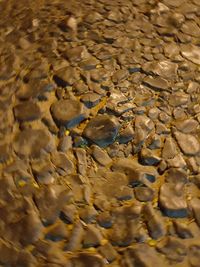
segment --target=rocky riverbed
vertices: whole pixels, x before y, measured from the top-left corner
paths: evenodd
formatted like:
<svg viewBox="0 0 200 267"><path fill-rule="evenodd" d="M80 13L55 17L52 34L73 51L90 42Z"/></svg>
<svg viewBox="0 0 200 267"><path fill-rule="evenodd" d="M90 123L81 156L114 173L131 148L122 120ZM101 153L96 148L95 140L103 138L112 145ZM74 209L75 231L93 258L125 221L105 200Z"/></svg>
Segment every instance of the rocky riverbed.
<svg viewBox="0 0 200 267"><path fill-rule="evenodd" d="M167 267L200 267L200 0L79 0L0 0L0 7L0 266L5 267Z"/></svg>

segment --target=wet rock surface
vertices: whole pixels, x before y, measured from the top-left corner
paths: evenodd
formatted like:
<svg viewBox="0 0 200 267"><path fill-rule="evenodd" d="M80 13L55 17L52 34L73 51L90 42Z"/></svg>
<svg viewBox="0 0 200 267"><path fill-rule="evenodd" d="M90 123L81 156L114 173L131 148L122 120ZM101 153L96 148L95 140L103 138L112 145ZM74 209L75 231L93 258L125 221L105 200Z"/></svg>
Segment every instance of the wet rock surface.
<svg viewBox="0 0 200 267"><path fill-rule="evenodd" d="M200 100L200 49L199 45L200 27L200 4L198 0L150 0L87 1L61 0L24 1L0 0L0 202L0 266L19 267L89 267L151 267L156 266L171 267L199 267L200 251Z"/></svg>

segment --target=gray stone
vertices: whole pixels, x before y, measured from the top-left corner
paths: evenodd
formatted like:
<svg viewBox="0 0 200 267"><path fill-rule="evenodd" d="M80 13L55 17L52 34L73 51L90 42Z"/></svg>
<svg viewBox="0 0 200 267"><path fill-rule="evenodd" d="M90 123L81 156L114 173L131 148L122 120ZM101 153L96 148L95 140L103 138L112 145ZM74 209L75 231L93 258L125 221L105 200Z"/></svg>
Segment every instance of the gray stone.
<svg viewBox="0 0 200 267"><path fill-rule="evenodd" d="M121 130L117 139L118 140L120 144L125 144L132 140L134 137L134 131L132 126L131 125L127 125L124 129Z"/></svg>
<svg viewBox="0 0 200 267"><path fill-rule="evenodd" d="M101 96L100 95L95 93L90 92L85 94L81 97L81 100L85 105L87 108L91 108L95 106L100 102L101 98Z"/></svg>
<svg viewBox="0 0 200 267"><path fill-rule="evenodd" d="M105 147L113 143L115 140L118 133L119 128L119 124L116 118L111 116L105 115L98 115L98 116L90 120L84 130L83 135L88 139L94 143L101 147Z"/></svg>
<svg viewBox="0 0 200 267"><path fill-rule="evenodd" d="M75 100L69 99L71 100L60 100L51 105L51 111L53 118L58 126L64 126L67 128L72 128L79 124L81 122L88 117L88 112L87 110L82 103L76 100Z"/></svg>

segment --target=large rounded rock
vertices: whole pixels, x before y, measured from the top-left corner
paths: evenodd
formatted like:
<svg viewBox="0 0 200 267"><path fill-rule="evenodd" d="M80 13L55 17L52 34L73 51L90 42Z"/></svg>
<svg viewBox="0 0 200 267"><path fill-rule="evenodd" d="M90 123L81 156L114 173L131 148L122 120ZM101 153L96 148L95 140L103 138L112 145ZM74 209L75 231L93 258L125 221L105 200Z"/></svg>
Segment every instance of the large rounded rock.
<svg viewBox="0 0 200 267"><path fill-rule="evenodd" d="M65 100L62 99L54 103L51 107L51 111L53 118L58 126L64 126L67 128L72 128L79 124L82 121L88 117L88 112L84 105L80 102L76 100L69 99Z"/></svg>
<svg viewBox="0 0 200 267"><path fill-rule="evenodd" d="M83 135L91 141L101 147L105 147L113 143L118 133L119 128L119 124L116 118L112 116L104 115L98 115L98 116L94 118L89 122L84 130Z"/></svg>
<svg viewBox="0 0 200 267"><path fill-rule="evenodd" d="M53 148L54 147L52 138L51 137L45 130L39 129L25 129L16 136L14 144L14 149L17 154L21 157L30 157L35 158L39 157L42 153L43 151L47 151L50 152Z"/></svg>

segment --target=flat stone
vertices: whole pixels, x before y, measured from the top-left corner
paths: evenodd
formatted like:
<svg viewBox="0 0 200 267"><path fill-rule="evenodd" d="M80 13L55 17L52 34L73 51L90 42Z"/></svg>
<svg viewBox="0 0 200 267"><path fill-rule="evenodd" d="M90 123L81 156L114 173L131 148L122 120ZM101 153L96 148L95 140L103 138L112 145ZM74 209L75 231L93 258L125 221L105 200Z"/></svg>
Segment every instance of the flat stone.
<svg viewBox="0 0 200 267"><path fill-rule="evenodd" d="M178 152L176 146L175 142L172 137L167 137L164 144L162 151L162 155L163 159L170 159L175 157L175 154L176 156Z"/></svg>
<svg viewBox="0 0 200 267"><path fill-rule="evenodd" d="M8 144L1 144L0 147L0 163L4 163L5 162L9 159L11 150L10 147L10 145Z"/></svg>
<svg viewBox="0 0 200 267"><path fill-rule="evenodd" d="M197 138L194 136L190 134L187 134L176 131L174 134L175 137L178 143L178 144L185 155L192 156L198 154L200 150L200 144Z"/></svg>
<svg viewBox="0 0 200 267"><path fill-rule="evenodd" d="M87 50L85 46L79 46L72 48L68 49L65 53L65 55L70 62L79 62L85 59L89 56Z"/></svg>
<svg viewBox="0 0 200 267"><path fill-rule="evenodd" d="M140 150L139 160L142 165L153 166L158 165L161 160L161 158L155 153L151 150L147 148L142 148L141 152Z"/></svg>
<svg viewBox="0 0 200 267"><path fill-rule="evenodd" d="M27 83L22 84L21 88L18 90L17 94L16 94L19 99L26 100L33 98L41 99L46 100L45 95L46 93L50 92L55 89L55 85L54 83L50 83L48 80L40 79L35 79L31 80Z"/></svg>
<svg viewBox="0 0 200 267"><path fill-rule="evenodd" d="M173 223L174 226L177 234L180 238L187 239L195 237L195 234L198 234L198 230L199 230L197 225L194 223L189 224L189 225L186 223L176 220L174 220Z"/></svg>
<svg viewBox="0 0 200 267"><path fill-rule="evenodd" d="M73 161L69 159L65 153L61 152L55 152L54 154L53 152L51 159L54 165L55 165L58 172L63 171L67 174L71 174L75 172L75 167Z"/></svg>
<svg viewBox="0 0 200 267"><path fill-rule="evenodd" d="M87 157L85 149L81 148L76 148L75 150L75 154L77 158L78 167L78 171L79 173L80 174L84 176L86 175L87 167Z"/></svg>
<svg viewBox="0 0 200 267"><path fill-rule="evenodd" d="M188 182L188 175L186 171L180 168L169 168L166 173L165 180L166 182L175 183L173 184L182 183L184 184Z"/></svg>
<svg viewBox="0 0 200 267"><path fill-rule="evenodd" d="M120 131L118 138L117 138L120 144L125 144L129 142L133 139L134 139L134 131L132 125L127 125L125 128Z"/></svg>
<svg viewBox="0 0 200 267"><path fill-rule="evenodd" d="M178 130L182 132L187 134L188 133L192 133L196 132L197 128L199 124L196 120L192 119L187 119L185 120L180 120L175 122L175 126L177 129Z"/></svg>
<svg viewBox="0 0 200 267"><path fill-rule="evenodd" d="M195 219L199 227L200 227L200 205L199 207L200 203L200 199L196 198L194 198L190 201L190 205L192 209Z"/></svg>
<svg viewBox="0 0 200 267"><path fill-rule="evenodd" d="M67 128L72 128L79 124L81 122L88 117L88 112L84 105L80 102L76 100L71 100L60 100L52 104L51 109L51 111L53 118L58 126L64 126Z"/></svg>
<svg viewBox="0 0 200 267"><path fill-rule="evenodd" d="M160 242L159 242L157 246L157 250L162 253L170 260L179 263L177 262L182 262L187 254L186 246L183 244L182 240L179 239L175 237L170 236L168 237L167 237Z"/></svg>
<svg viewBox="0 0 200 267"><path fill-rule="evenodd" d="M167 81L168 80L162 79L164 78L156 77L154 78L150 76L149 76L145 78L144 78L143 82L145 82L143 83L153 89L162 91L170 91L169 89L169 85Z"/></svg>
<svg viewBox="0 0 200 267"><path fill-rule="evenodd" d="M159 122L157 123L156 124L156 132L158 135L165 134L169 134L170 133L170 129L164 124Z"/></svg>
<svg viewBox="0 0 200 267"><path fill-rule="evenodd" d="M41 114L41 112L39 106L37 104L30 101L26 101L26 102L21 103L14 107L14 112L16 119L23 122L24 121L32 121L40 118Z"/></svg>
<svg viewBox="0 0 200 267"><path fill-rule="evenodd" d="M200 65L200 49L199 47L192 44L188 44L188 45L183 46L181 50L181 52L182 56L195 64Z"/></svg>
<svg viewBox="0 0 200 267"><path fill-rule="evenodd" d="M98 215L97 220L98 224L102 227L107 229L112 227L112 225L113 219L111 215L108 211L103 211L105 212L102 212Z"/></svg>
<svg viewBox="0 0 200 267"><path fill-rule="evenodd" d="M69 67L67 67L58 71L54 74L53 78L57 85L61 87L65 87L71 85L72 85L79 79L79 75L77 70L75 68Z"/></svg>
<svg viewBox="0 0 200 267"><path fill-rule="evenodd" d="M164 48L164 52L165 56L169 58L173 58L177 56L178 54L179 56L180 50L180 49L178 45L174 43L170 42L171 43L165 43Z"/></svg>
<svg viewBox="0 0 200 267"><path fill-rule="evenodd" d="M53 174L54 172L54 167L49 158L48 157L46 158L45 156L45 158L33 160L31 163L32 171L35 177L39 183L44 184L51 184L54 180Z"/></svg>
<svg viewBox="0 0 200 267"><path fill-rule="evenodd" d="M69 199L71 195L69 190L65 189L61 186L57 185L52 185L50 186L41 188L35 195L34 198L38 209L40 214L40 217L44 225L49 225L55 223L56 219L58 218L61 211L64 206L64 205Z"/></svg>
<svg viewBox="0 0 200 267"><path fill-rule="evenodd" d="M138 186L134 188L135 196L136 199L142 202L145 202L152 201L154 197L154 190L149 187L143 186Z"/></svg>
<svg viewBox="0 0 200 267"><path fill-rule="evenodd" d="M77 207L73 204L66 203L62 209L60 215L60 219L65 223L70 224L74 223L76 215L77 215Z"/></svg>
<svg viewBox="0 0 200 267"><path fill-rule="evenodd" d="M156 107L152 107L149 111L148 113L148 117L153 120L157 119L160 112L160 110Z"/></svg>
<svg viewBox="0 0 200 267"><path fill-rule="evenodd" d="M137 115L135 119L135 127L134 140L134 144L135 144L139 147L143 144L146 139L151 131L153 130L154 126L154 124L152 120L145 115Z"/></svg>
<svg viewBox="0 0 200 267"><path fill-rule="evenodd" d="M160 136L156 134L154 134L150 140L147 145L149 149L154 150L162 148L163 144L162 145L162 140Z"/></svg>
<svg viewBox="0 0 200 267"><path fill-rule="evenodd" d="M106 152L107 151L105 151L99 147L95 145L94 145L90 148L92 148L92 155L96 161L102 165L103 166L104 166L108 165L112 163L112 160Z"/></svg>
<svg viewBox="0 0 200 267"><path fill-rule="evenodd" d="M109 240L110 240L112 245L115 246L125 247L129 245L135 241L139 234L139 225L138 220L133 217L130 215L129 219L125 219L126 217L125 218L126 215L119 214L117 218L116 216L115 222L114 222L112 227L109 231Z"/></svg>
<svg viewBox="0 0 200 267"><path fill-rule="evenodd" d="M35 158L40 157L42 153L52 151L54 148L54 143L52 138L50 134L44 130L40 129L26 129L22 131L16 136L13 146L15 151L20 157L31 157Z"/></svg>
<svg viewBox="0 0 200 267"><path fill-rule="evenodd" d="M166 227L163 219L161 215L161 214L152 207L152 204L146 204L143 209L144 219L147 225L148 230L150 235L153 239L158 239L166 235L167 231L166 232Z"/></svg>
<svg viewBox="0 0 200 267"><path fill-rule="evenodd" d="M178 92L171 94L169 98L169 104L174 107L178 107L186 104L190 102L190 95L188 94L183 93L185 92Z"/></svg>
<svg viewBox="0 0 200 267"><path fill-rule="evenodd" d="M98 215L98 213L95 208L92 205L88 206L90 205L85 205L84 207L79 209L79 216L83 222L84 221L86 224L90 224L95 223L97 215Z"/></svg>
<svg viewBox="0 0 200 267"><path fill-rule="evenodd" d="M104 175L104 179L103 179L97 183L96 182L94 190L97 194L98 190L100 192L109 199L114 198L116 198L120 200L131 199L133 196L132 188L130 191L125 189L128 189L128 179L125 174L123 174L119 172L108 172ZM117 187L113 186L117 183L119 186Z"/></svg>
<svg viewBox="0 0 200 267"><path fill-rule="evenodd" d="M160 76L164 78L166 78L170 79L170 80L175 78L177 74L178 65L175 63L171 62L167 60L162 60L164 61L152 62L154 63L150 62L146 63L143 68L145 72L153 73L154 74Z"/></svg>
<svg viewBox="0 0 200 267"><path fill-rule="evenodd" d="M53 226L53 228L49 229L50 230L46 233L45 238L46 240L50 240L54 242L56 242L64 240L69 237L69 233L68 230L63 222L59 222L59 223Z"/></svg>
<svg viewBox="0 0 200 267"><path fill-rule="evenodd" d="M130 158L125 159L121 158L114 162L112 166L113 171L118 171L124 173L128 176L130 185L135 186L139 185L140 184L147 184L148 186L148 182L154 182L156 179L158 174L155 168L151 166L145 166L141 165L134 159L128 159Z"/></svg>
<svg viewBox="0 0 200 267"><path fill-rule="evenodd" d="M91 108L96 106L101 100L102 96L101 98L101 95L94 93L90 92L85 94L81 97L81 102L83 102L87 108Z"/></svg>
<svg viewBox="0 0 200 267"><path fill-rule="evenodd" d="M114 261L117 257L117 253L116 251L110 243L105 243L107 244L102 245L98 250L101 255L110 263Z"/></svg>
<svg viewBox="0 0 200 267"><path fill-rule="evenodd" d="M159 253L155 250L155 248L150 247L146 244L137 244L136 246L128 248L125 252L125 254L123 257L125 265L123 266L126 266L126 262L128 265L130 261L133 266L151 267L156 266L167 266L165 263L164 259L160 257Z"/></svg>
<svg viewBox="0 0 200 267"><path fill-rule="evenodd" d="M82 265L84 267L90 266L103 267L105 266L103 259L97 254L91 254L90 252L86 253L87 252L84 252L80 253L75 255L77 256L72 257L72 259L71 260L73 265L71 266L80 266Z"/></svg>
<svg viewBox="0 0 200 267"><path fill-rule="evenodd" d="M116 103L115 102L111 100L112 101L108 101L107 105L107 109L113 113L111 114L117 115L115 116L120 116L124 114L125 116L127 115L123 113L127 113L135 108L135 107L136 106L131 103L127 103L120 105L116 105Z"/></svg>
<svg viewBox="0 0 200 267"><path fill-rule="evenodd" d="M42 236L43 226L39 216L38 217L38 213L33 210L32 211L28 211L30 212L24 217L23 222L23 231L24 235L21 235L21 243L25 246L35 242Z"/></svg>
<svg viewBox="0 0 200 267"><path fill-rule="evenodd" d="M99 64L99 60L98 60L94 57L89 57L89 58L84 60L80 62L79 66L85 70L90 70L95 69L98 64Z"/></svg>
<svg viewBox="0 0 200 267"><path fill-rule="evenodd" d="M65 152L65 153L72 148L72 137L70 136L62 136L64 137L60 138L58 146L58 151Z"/></svg>
<svg viewBox="0 0 200 267"><path fill-rule="evenodd" d="M176 185L172 183L166 183L161 186L160 190L159 199L159 203L160 207L166 216L173 218L180 218L187 217L188 212L187 207L186 197L184 195L183 188L183 184L181 183L176 184Z"/></svg>
<svg viewBox="0 0 200 267"><path fill-rule="evenodd" d="M198 38L200 35L200 27L193 21L189 21L187 20L182 26L181 28L182 32L188 35L190 35Z"/></svg>
<svg viewBox="0 0 200 267"><path fill-rule="evenodd" d="M129 76L129 74L128 70L119 70L117 71L113 74L112 79L115 84L120 82L121 81L125 79Z"/></svg>
<svg viewBox="0 0 200 267"><path fill-rule="evenodd" d="M90 76L92 80L93 81L99 83L100 83L108 79L109 75L109 71L105 70L107 69L102 68L98 68L90 71Z"/></svg>
<svg viewBox="0 0 200 267"><path fill-rule="evenodd" d="M98 228L91 224L88 224L84 234L83 242L83 246L87 248L88 247L94 247L99 246L101 242L103 239L103 237L101 233Z"/></svg>
<svg viewBox="0 0 200 267"><path fill-rule="evenodd" d="M82 246L82 242L84 237L84 233L83 224L82 226L81 222L77 222L76 224L75 222L73 229L72 229L70 237L68 239L67 246L66 244L65 250L68 251L74 251L79 250ZM78 262L74 263L77 264L77 263Z"/></svg>
<svg viewBox="0 0 200 267"><path fill-rule="evenodd" d="M84 136L91 141L101 147L105 147L113 143L115 140L118 133L119 128L119 124L116 118L111 116L105 115L99 115L92 119L91 119L87 125L84 130L83 135Z"/></svg>
<svg viewBox="0 0 200 267"><path fill-rule="evenodd" d="M188 254L189 262L192 267L198 267L199 263L200 251L200 245L198 244L194 244L190 246L189 245Z"/></svg>

